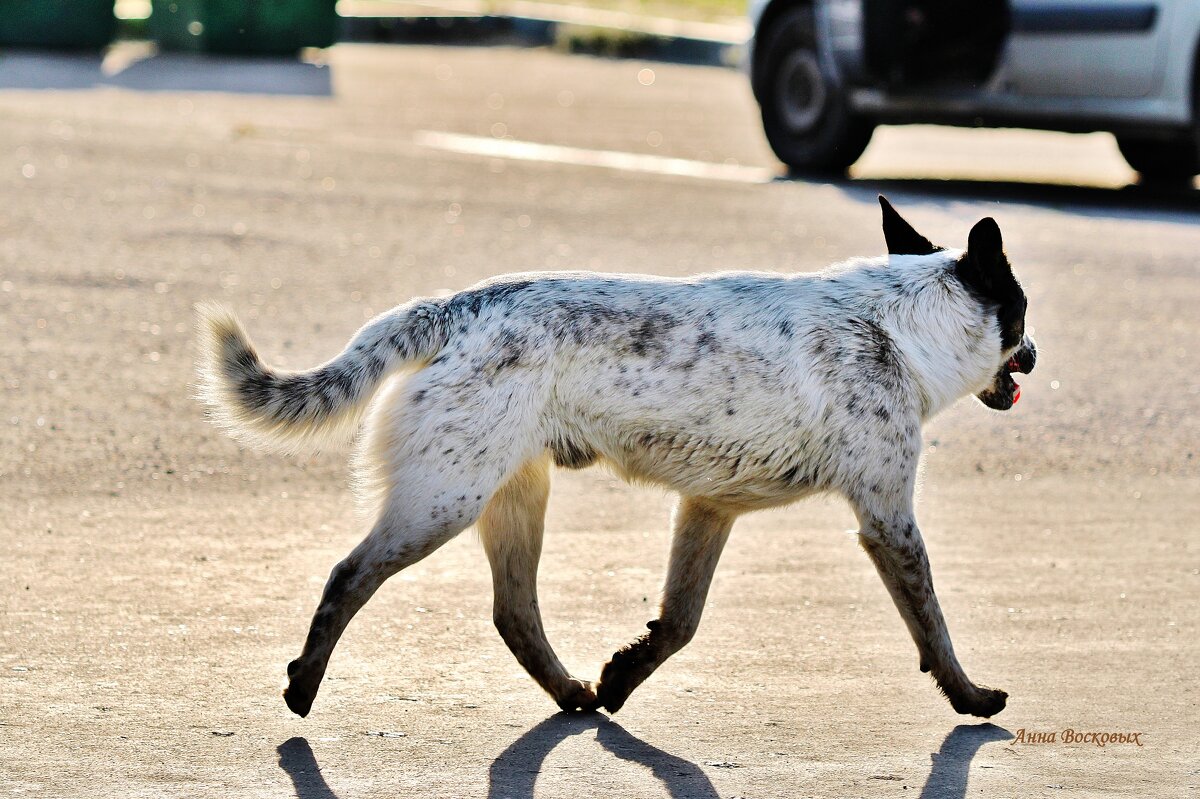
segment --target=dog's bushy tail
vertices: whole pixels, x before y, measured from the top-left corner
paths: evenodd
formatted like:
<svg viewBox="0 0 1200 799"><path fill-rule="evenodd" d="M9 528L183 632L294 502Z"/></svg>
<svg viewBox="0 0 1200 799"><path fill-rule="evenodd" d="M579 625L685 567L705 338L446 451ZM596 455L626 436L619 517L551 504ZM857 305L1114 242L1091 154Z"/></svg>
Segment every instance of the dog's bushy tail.
<svg viewBox="0 0 1200 799"><path fill-rule="evenodd" d="M435 300L419 300L402 305L370 320L337 357L314 369L297 372L281 372L263 364L239 321L230 310L214 302L197 305L198 347L198 397L208 406L212 420L241 442L259 448L286 452L311 451L342 443L353 436L367 404L385 378L403 366L431 360L446 343L449 328L443 304Z"/></svg>

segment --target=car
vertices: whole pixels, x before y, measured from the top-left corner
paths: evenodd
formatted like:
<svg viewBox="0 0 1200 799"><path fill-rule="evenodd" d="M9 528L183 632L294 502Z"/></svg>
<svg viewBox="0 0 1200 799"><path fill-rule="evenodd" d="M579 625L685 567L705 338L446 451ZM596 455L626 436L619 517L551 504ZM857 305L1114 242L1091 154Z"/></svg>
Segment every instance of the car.
<svg viewBox="0 0 1200 799"><path fill-rule="evenodd" d="M754 31L749 46L748 64L753 92L759 103L766 137L778 158L797 172L841 173L862 155L877 125L927 123L983 127L1016 127L1073 132L1111 131L1128 163L1148 181L1190 181L1200 170L1200 0L790 0L751 0L749 12Z"/></svg>

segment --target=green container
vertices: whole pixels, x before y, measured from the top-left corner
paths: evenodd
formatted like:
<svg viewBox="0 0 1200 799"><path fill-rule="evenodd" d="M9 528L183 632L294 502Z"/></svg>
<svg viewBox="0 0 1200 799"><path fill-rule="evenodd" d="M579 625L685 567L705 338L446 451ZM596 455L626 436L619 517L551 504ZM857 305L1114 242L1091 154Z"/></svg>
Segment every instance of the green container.
<svg viewBox="0 0 1200 799"><path fill-rule="evenodd" d="M104 48L113 38L116 26L113 0L0 0L0 46L89 49Z"/></svg>
<svg viewBox="0 0 1200 799"><path fill-rule="evenodd" d="M149 28L152 36L161 48L171 50L239 54L291 54L304 47L327 47L335 41L338 23L334 0L153 0Z"/></svg>

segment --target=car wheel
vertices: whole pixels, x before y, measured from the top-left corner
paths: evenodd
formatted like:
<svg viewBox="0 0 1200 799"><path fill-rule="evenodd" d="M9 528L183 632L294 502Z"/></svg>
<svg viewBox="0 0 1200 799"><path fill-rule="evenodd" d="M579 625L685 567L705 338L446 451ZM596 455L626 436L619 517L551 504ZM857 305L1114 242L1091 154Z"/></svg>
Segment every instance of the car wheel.
<svg viewBox="0 0 1200 799"><path fill-rule="evenodd" d="M1200 171L1200 145L1194 140L1155 140L1117 136L1117 143L1121 153L1130 166L1141 174L1145 181L1159 183L1189 183Z"/></svg>
<svg viewBox="0 0 1200 799"><path fill-rule="evenodd" d="M765 134L777 157L790 167L801 172L841 173L861 156L870 140L874 124L851 110L845 92L822 63L818 50L814 14L810 8L797 8L783 14L770 27L761 46L759 95Z"/></svg>

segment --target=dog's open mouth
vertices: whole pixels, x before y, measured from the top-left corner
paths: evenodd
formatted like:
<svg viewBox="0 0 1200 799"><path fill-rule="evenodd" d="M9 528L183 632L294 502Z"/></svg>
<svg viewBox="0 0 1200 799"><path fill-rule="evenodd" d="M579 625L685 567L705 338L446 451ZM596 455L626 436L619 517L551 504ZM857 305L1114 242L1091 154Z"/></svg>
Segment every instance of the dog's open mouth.
<svg viewBox="0 0 1200 799"><path fill-rule="evenodd" d="M1013 377L1014 373L1028 373L1032 370L1036 357L1036 352L1029 344L1023 344L996 374L991 386L976 395L988 407L997 410L1008 410L1018 401L1021 395L1020 386Z"/></svg>

